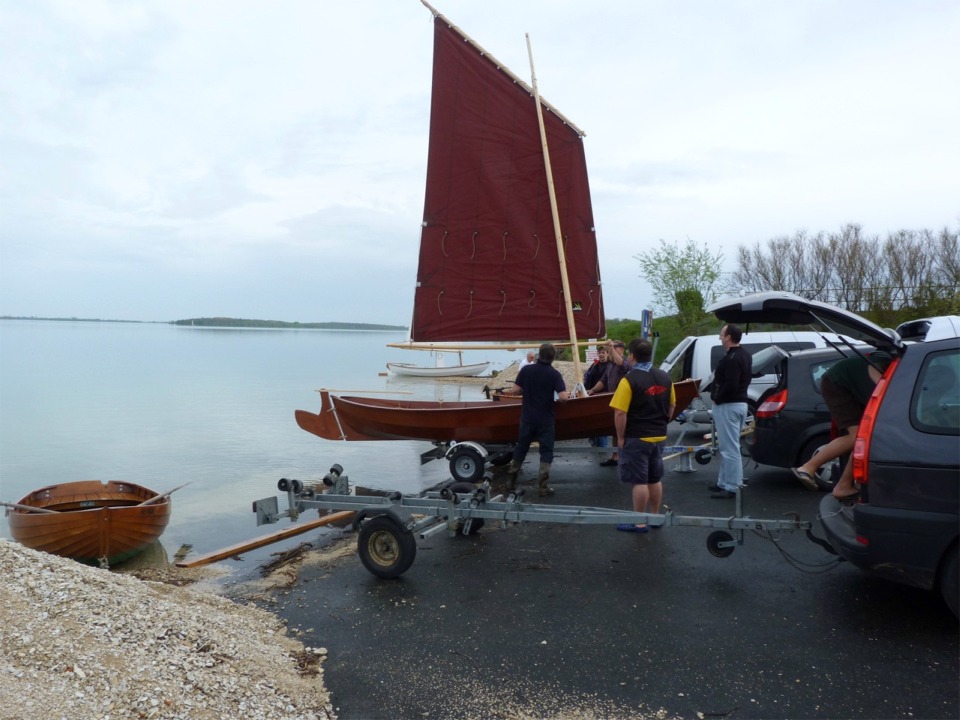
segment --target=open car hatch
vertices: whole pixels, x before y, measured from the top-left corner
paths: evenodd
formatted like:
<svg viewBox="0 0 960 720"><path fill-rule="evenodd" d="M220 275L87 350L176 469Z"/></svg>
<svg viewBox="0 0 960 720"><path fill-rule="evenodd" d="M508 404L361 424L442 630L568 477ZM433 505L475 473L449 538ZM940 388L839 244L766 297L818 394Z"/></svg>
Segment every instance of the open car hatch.
<svg viewBox="0 0 960 720"><path fill-rule="evenodd" d="M863 342L885 351L899 354L903 344L898 334L890 329L885 329L854 313L826 303L805 299L789 292L777 291L769 291L717 301L707 308L707 312L713 313L720 320L744 326L750 323L773 323L789 325L802 325L839 334L852 343Z"/></svg>

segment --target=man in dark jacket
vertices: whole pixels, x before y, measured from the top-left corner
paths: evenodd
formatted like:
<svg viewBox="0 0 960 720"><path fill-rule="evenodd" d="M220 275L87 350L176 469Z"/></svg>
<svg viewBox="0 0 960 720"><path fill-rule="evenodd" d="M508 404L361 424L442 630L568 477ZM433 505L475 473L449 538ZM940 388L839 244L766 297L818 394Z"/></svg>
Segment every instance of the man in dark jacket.
<svg viewBox="0 0 960 720"><path fill-rule="evenodd" d="M602 392L608 391L605 385L605 377L610 364L608 353L605 345L600 345L597 349L597 357L588 369L585 371L583 381L587 395L591 395ZM610 389L612 392L615 388Z"/></svg>
<svg viewBox="0 0 960 720"><path fill-rule="evenodd" d="M552 463L555 434L554 404L556 395L560 401L566 401L569 396L562 376L552 365L556 352L553 344L545 343L540 347L537 363L521 368L511 389L504 390L504 394L522 395L522 405L519 436L508 471L508 488L513 489L516 485L519 471L533 440L539 441L540 465L538 475L538 495L544 497L553 494L553 489L548 485L550 468Z"/></svg>
<svg viewBox="0 0 960 720"><path fill-rule="evenodd" d="M752 378L752 356L740 346L743 331L736 325L728 324L720 332L721 343L727 351L716 367L711 395L713 403L713 416L721 462L716 484L711 497L721 499L734 497L743 486L743 466L740 447L740 439L747 415L747 390Z"/></svg>
<svg viewBox="0 0 960 720"><path fill-rule="evenodd" d="M670 377L667 373L652 366L652 345L648 340L635 339L630 342L630 353L633 359L632 368L620 382L610 403L613 408L619 455L618 473L621 482L632 485L633 511L659 513L662 496L662 478L664 471L662 456L662 445L667 436L667 427L675 407L675 395ZM636 524L626 523L618 525L618 530L626 532L647 532L649 527L645 523Z"/></svg>
<svg viewBox="0 0 960 720"><path fill-rule="evenodd" d="M611 364L606 345L600 345L597 349L597 357L584 374L583 384L588 396L608 391L605 381L607 372ZM592 445L599 447L607 447L610 443L610 436L598 436L590 439ZM609 391L614 391L612 387Z"/></svg>

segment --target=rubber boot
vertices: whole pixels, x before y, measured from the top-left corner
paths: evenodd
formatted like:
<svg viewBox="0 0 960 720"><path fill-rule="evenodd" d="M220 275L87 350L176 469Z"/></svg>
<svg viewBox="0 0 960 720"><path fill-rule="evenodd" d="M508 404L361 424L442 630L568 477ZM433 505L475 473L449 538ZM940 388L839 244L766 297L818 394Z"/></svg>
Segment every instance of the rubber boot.
<svg viewBox="0 0 960 720"><path fill-rule="evenodd" d="M515 459L512 459L507 470L507 478L506 489L509 491L515 490L517 486L518 477L520 470L522 464Z"/></svg>
<svg viewBox="0 0 960 720"><path fill-rule="evenodd" d="M551 463L540 462L538 477L538 495L541 497L549 496L554 494L554 489L548 485Z"/></svg>

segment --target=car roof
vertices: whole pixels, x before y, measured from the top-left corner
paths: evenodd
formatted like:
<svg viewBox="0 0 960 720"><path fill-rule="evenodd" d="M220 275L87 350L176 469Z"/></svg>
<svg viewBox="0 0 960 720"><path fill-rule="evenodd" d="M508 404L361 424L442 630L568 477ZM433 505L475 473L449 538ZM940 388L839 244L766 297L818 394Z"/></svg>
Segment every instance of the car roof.
<svg viewBox="0 0 960 720"><path fill-rule="evenodd" d="M896 331L904 341L928 342L943 339L960 337L960 316L954 315L948 315L917 319L905 322L898 326Z"/></svg>
<svg viewBox="0 0 960 720"><path fill-rule="evenodd" d="M716 301L706 311L712 313L721 320L740 324L755 323L773 323L822 327L841 335L853 342L865 342L880 349L896 352L902 349L903 343L899 335L891 329L885 329L856 314L833 305L803 298L792 293L781 291L769 291Z"/></svg>

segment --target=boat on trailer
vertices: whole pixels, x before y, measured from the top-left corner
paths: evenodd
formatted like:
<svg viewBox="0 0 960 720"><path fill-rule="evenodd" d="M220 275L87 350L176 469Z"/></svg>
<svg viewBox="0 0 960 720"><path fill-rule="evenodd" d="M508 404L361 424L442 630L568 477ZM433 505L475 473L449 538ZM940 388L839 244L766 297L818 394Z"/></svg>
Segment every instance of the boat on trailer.
<svg viewBox="0 0 960 720"><path fill-rule="evenodd" d="M85 563L108 567L133 557L159 538L167 526L171 510L170 492L162 495L141 485L123 481L84 480L47 486L31 492L17 503L4 503L12 537L25 546Z"/></svg>
<svg viewBox="0 0 960 720"><path fill-rule="evenodd" d="M446 402L340 396L321 389L321 408L319 414L297 409L295 416L298 425L304 430L327 440L361 441L380 440L420 440L442 443L470 440L480 443L493 444L514 442L518 435L522 405L519 398L506 396L492 400ZM615 434L614 415L610 407L612 392L576 398L555 405L556 440L580 439ZM673 420L698 395L697 380L685 380L674 384L676 403Z"/></svg>

